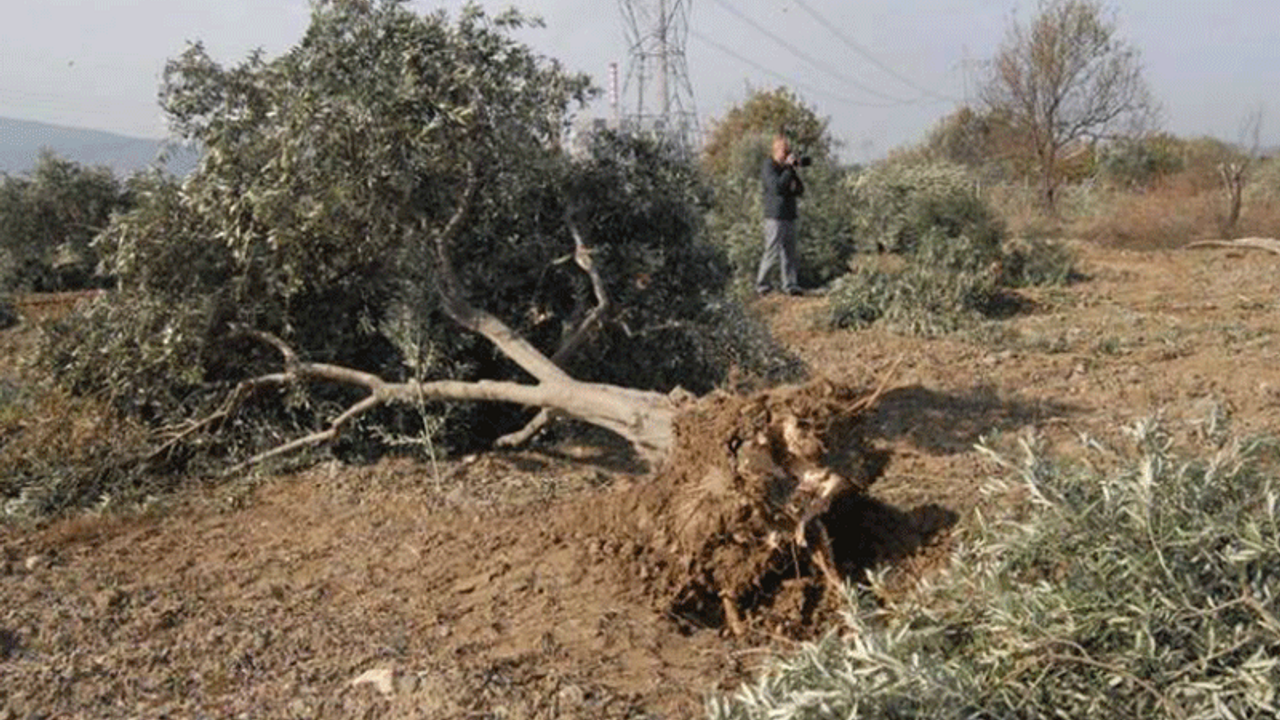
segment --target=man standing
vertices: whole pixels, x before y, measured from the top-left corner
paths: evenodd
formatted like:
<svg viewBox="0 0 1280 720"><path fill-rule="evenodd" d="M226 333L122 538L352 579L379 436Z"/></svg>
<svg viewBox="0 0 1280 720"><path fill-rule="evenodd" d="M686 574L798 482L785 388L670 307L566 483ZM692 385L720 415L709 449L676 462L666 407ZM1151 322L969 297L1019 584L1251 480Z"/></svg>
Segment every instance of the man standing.
<svg viewBox="0 0 1280 720"><path fill-rule="evenodd" d="M796 239L797 199L804 194L804 186L798 172L799 159L792 153L788 139L779 133L773 140L771 156L764 161L762 170L764 221L764 252L760 262L756 280L757 293L763 295L772 290L768 276L776 264L779 270L781 289L789 295L801 294L796 275Z"/></svg>

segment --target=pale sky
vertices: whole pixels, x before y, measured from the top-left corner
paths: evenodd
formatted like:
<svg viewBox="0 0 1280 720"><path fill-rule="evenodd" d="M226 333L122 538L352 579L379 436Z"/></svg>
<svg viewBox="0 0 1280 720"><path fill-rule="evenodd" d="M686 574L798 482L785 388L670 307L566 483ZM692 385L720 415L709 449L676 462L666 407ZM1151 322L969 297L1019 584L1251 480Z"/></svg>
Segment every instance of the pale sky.
<svg viewBox="0 0 1280 720"><path fill-rule="evenodd" d="M1030 16L1035 0L685 0L691 17L686 53L694 106L703 125L746 97L748 89L788 85L827 117L847 160L865 160L923 137L929 126L975 93L984 62L993 56L1012 18ZM215 60L233 65L259 46L273 57L299 40L309 20L307 0L0 0L0 116L159 138L167 131L155 98L164 62L182 52L187 41L202 40ZM1181 136L1210 135L1237 141L1244 117L1262 107L1264 144L1280 144L1280 7L1278 0L1117 0L1112 4L1122 36L1140 51L1152 91L1164 108L1165 128ZM512 6L544 18L546 28L523 31L519 37L542 53L591 75L602 89L607 83L609 62L620 63L624 75L628 62L619 0L504 0L481 3L490 13ZM464 0L416 0L414 7L425 10L444 8L453 16ZM605 101L587 110L587 115L608 115ZM635 6L656 7L659 0L630 0Z"/></svg>

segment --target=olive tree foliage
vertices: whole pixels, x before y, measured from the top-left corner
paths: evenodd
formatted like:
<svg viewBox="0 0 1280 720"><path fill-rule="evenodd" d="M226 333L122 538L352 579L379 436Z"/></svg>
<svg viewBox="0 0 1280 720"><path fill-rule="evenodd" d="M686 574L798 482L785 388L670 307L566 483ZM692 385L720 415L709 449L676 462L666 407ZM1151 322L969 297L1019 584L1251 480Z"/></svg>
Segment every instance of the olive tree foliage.
<svg viewBox="0 0 1280 720"><path fill-rule="evenodd" d="M1011 309L1009 288L1030 285L1063 284L1076 276L1072 254L1059 244L1035 241L1010 242L1003 222L980 192L978 176L961 165L916 156L885 161L847 180L843 188L852 219L853 231L865 252L852 264L851 271L836 280L829 295L829 321L833 326L858 328L881 321L897 331L924 336L954 331L987 317L997 317Z"/></svg>
<svg viewBox="0 0 1280 720"><path fill-rule="evenodd" d="M349 429L371 418L395 423L397 408L409 408L457 430L455 437L492 436L515 428L488 404L480 410L445 410L467 400L512 402L598 423L629 437L651 459L660 457L674 404L664 391L679 383L708 387L725 368L700 365L701 377L679 360L637 369L637 364L717 323L715 299L728 276L724 262L700 237L697 172L640 139L599 137L587 159L572 161L558 147L569 111L591 93L589 83L512 39L509 33L529 21L514 11L491 17L469 4L451 24L443 13L417 15L399 0L374 3L319 3L303 40L275 60L256 53L235 67L221 67L197 43L167 65L162 102L177 132L205 148L199 167L181 186L158 179L139 191L139 208L115 221L99 242L106 267L119 278L119 291L55 339L46 356L73 387L100 391L167 430L167 454L260 422L247 448L223 448L223 452L282 451L354 435ZM642 381L655 392L574 380L569 370L589 380ZM289 435L289 422L311 434Z"/></svg>
<svg viewBox="0 0 1280 720"><path fill-rule="evenodd" d="M1075 145L1133 131L1149 123L1156 107L1144 79L1138 51L1118 36L1118 27L1099 2L1092 0L1041 0L1037 13L1027 25L1013 23L991 66L992 74L981 93L988 110L1006 117L1026 158L1032 161L1039 178L1041 201L1052 213L1061 179L1059 166L1065 151Z"/></svg>
<svg viewBox="0 0 1280 720"><path fill-rule="evenodd" d="M5 290L50 291L82 289L102 283L92 275L98 260L90 242L106 226L112 213L126 209L130 202L129 189L106 167L86 167L45 150L29 173L17 176L0 175L0 288Z"/></svg>
<svg viewBox="0 0 1280 720"><path fill-rule="evenodd" d="M853 246L840 187L847 171L836 164L836 142L828 130L829 121L787 88L754 91L742 104L732 108L714 125L703 152L702 163L716 194L710 218L712 240L727 252L740 287L749 287L762 251L761 227L762 209L761 168L771 152L772 137L780 131L787 135L796 153L810 157L814 164L800 171L807 189L799 204L798 273L801 284L809 286L823 285L842 274Z"/></svg>
<svg viewBox="0 0 1280 720"><path fill-rule="evenodd" d="M931 334L955 329L961 318L986 311L998 299L999 265L1005 233L1003 225L977 191L975 180L963 167L945 162L886 161L847 181L846 192L852 212L854 233L876 260L866 259L835 283L830 296L831 324L840 327L861 327L881 320L912 333Z"/></svg>
<svg viewBox="0 0 1280 720"><path fill-rule="evenodd" d="M721 720L852 718L939 720L1121 717L1166 720L1201 718L1274 718L1280 711L1280 491L1275 439L1231 436L1220 411L1197 421L1188 443L1174 442L1174 428L1150 417L1124 428L1130 437L1115 445L1087 434L1071 459L1048 452L1043 437L1025 436L1013 451L988 439L976 447L991 463L990 502L966 531L947 570L906 589L881 572L868 578L872 591L851 598L846 628L777 659L769 672L729 697L711 699L707 716Z"/></svg>

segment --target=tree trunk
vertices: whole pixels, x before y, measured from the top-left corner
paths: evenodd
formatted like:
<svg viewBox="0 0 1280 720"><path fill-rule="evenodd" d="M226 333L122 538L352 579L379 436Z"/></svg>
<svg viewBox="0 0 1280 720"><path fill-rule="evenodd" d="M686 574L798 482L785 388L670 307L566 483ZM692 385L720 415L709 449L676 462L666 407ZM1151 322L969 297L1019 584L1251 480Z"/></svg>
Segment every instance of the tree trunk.
<svg viewBox="0 0 1280 720"><path fill-rule="evenodd" d="M1227 207L1221 230L1223 236L1229 236L1233 234L1240 218L1247 163L1221 163L1218 168L1227 198Z"/></svg>
<svg viewBox="0 0 1280 720"><path fill-rule="evenodd" d="M1047 141L1042 147L1041 158L1041 201L1046 212L1051 217L1056 217L1057 211L1056 202L1058 153L1056 145L1051 141Z"/></svg>

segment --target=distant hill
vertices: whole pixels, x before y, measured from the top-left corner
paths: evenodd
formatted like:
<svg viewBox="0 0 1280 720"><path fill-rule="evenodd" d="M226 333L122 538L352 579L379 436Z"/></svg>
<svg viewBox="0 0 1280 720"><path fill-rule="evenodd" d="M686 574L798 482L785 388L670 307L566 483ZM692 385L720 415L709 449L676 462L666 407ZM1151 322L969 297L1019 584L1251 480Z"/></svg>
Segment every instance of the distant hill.
<svg viewBox="0 0 1280 720"><path fill-rule="evenodd" d="M33 167L41 150L48 149L62 157L86 166L107 166L119 177L123 178L151 166L160 152L163 141L125 136L107 132L66 127L30 121L0 118L0 171L12 175L23 174ZM198 157L194 150L182 149L171 153L166 169L177 176L185 175L195 167Z"/></svg>

